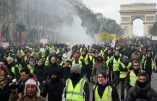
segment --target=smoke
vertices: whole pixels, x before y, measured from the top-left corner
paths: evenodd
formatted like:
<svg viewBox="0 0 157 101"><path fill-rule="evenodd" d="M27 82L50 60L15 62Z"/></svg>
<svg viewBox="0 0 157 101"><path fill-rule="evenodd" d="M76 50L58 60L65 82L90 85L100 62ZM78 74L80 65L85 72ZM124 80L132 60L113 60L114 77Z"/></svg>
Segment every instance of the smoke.
<svg viewBox="0 0 157 101"><path fill-rule="evenodd" d="M81 26L82 22L80 18L79 17L74 15L73 18L74 18L73 21L71 25L65 24L67 23L62 24L61 30L60 32L62 36L66 39L69 39L66 41L68 41L74 44L84 44L89 45L93 43L93 42L92 38L88 35L86 34L86 30L85 28Z"/></svg>
<svg viewBox="0 0 157 101"><path fill-rule="evenodd" d="M75 0L26 0L22 2L25 5L21 6L25 9L25 15L29 15L29 18L30 16L29 20L26 20L26 22L29 27L34 25L36 29L42 29L43 35L47 36L47 38L51 39L52 42L56 42L61 43L69 42L73 44L91 44L93 43L93 39L87 34L86 28L82 26L82 21L80 17L79 16L77 6L79 4L75 3L79 1ZM51 34L51 37L48 35L45 34ZM28 18L26 18L24 19L28 19ZM31 18L32 18L31 21L30 19ZM36 27L37 26L39 27Z"/></svg>

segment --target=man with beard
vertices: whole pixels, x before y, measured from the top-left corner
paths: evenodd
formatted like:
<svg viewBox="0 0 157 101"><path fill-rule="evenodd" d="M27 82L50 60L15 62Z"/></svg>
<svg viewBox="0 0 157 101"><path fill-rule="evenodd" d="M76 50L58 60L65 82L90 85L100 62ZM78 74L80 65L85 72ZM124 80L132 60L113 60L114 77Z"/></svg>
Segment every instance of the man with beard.
<svg viewBox="0 0 157 101"><path fill-rule="evenodd" d="M143 73L139 73L138 76L135 86L130 89L127 97L126 101L157 101L157 94L153 88L151 88L148 76L145 72L141 72Z"/></svg>
<svg viewBox="0 0 157 101"><path fill-rule="evenodd" d="M46 83L45 81L44 87L44 91L43 89L42 96L45 97L47 96L48 93L48 101L62 101L63 87L64 89L63 84L64 86L62 79L61 79L59 74L60 72L56 69L54 69L51 71L50 78Z"/></svg>
<svg viewBox="0 0 157 101"><path fill-rule="evenodd" d="M73 64L71 68L71 76L68 80L67 78L65 90L64 94L65 92L65 97L66 101L89 101L89 86L86 80L86 79L81 76L81 66L78 64Z"/></svg>

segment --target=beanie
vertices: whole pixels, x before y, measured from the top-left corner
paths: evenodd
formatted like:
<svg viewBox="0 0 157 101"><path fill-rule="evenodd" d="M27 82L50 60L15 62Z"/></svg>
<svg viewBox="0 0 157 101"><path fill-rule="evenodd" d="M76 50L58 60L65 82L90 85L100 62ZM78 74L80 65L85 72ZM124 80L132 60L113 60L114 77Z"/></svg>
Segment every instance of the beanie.
<svg viewBox="0 0 157 101"><path fill-rule="evenodd" d="M73 64L71 68L71 71L75 71L81 74L81 68L79 64Z"/></svg>

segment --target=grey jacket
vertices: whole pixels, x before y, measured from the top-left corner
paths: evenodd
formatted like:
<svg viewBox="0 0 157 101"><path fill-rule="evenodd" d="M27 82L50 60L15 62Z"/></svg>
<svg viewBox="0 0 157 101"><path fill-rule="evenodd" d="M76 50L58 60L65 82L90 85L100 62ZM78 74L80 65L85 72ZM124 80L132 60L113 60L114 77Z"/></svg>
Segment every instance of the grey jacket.
<svg viewBox="0 0 157 101"><path fill-rule="evenodd" d="M144 88L140 88L137 84L135 86L130 89L128 95L126 99L126 101L157 101L157 94L155 90L151 88L149 84L146 84L148 85Z"/></svg>

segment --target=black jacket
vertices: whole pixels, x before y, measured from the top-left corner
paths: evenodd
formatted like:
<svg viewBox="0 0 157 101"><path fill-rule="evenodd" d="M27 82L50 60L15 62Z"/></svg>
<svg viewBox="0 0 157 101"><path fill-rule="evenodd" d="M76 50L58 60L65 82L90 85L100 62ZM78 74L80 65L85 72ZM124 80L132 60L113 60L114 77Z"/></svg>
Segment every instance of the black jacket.
<svg viewBox="0 0 157 101"><path fill-rule="evenodd" d="M96 85L93 91L93 100L91 101L95 101L95 90L98 85L98 93L100 97L102 97L105 89L107 86L111 86L112 88L111 97L112 95L112 101L120 101L118 93L116 88L114 87L109 83L108 83L104 85L96 84Z"/></svg>
<svg viewBox="0 0 157 101"><path fill-rule="evenodd" d="M51 79L45 84L44 89L42 93L42 96L45 97L46 97L48 93L48 101L62 101L62 97L64 85L62 80L61 80L59 75L59 71L53 70L52 73L53 74L57 75L57 78L55 80Z"/></svg>
<svg viewBox="0 0 157 101"><path fill-rule="evenodd" d="M157 101L157 94L154 89L151 88L149 84L149 83L145 86L147 87L142 88L137 85L137 84L129 90L129 91L126 101Z"/></svg>
<svg viewBox="0 0 157 101"><path fill-rule="evenodd" d="M4 101L8 101L9 99L9 95L10 97L11 90L9 86L10 82L10 80L7 76L6 78L0 80L0 100L1 101L1 100ZM3 99L4 100L2 100L2 99Z"/></svg>
<svg viewBox="0 0 157 101"><path fill-rule="evenodd" d="M71 73L70 72L70 67L63 67L61 70L61 74L63 79L66 80L69 78Z"/></svg>
<svg viewBox="0 0 157 101"><path fill-rule="evenodd" d="M46 77L49 78L53 70L54 71L59 71L59 77L61 73L61 68L57 63L51 64L53 63L50 63L47 68L46 73Z"/></svg>
<svg viewBox="0 0 157 101"><path fill-rule="evenodd" d="M45 66L44 65L38 66L37 63L34 67L34 74L36 75L37 79L41 84L42 82L42 81L46 79L45 72Z"/></svg>

